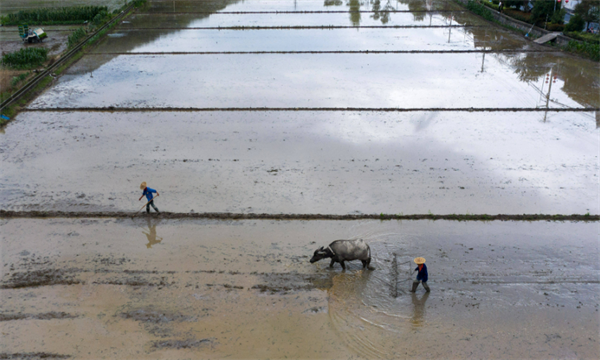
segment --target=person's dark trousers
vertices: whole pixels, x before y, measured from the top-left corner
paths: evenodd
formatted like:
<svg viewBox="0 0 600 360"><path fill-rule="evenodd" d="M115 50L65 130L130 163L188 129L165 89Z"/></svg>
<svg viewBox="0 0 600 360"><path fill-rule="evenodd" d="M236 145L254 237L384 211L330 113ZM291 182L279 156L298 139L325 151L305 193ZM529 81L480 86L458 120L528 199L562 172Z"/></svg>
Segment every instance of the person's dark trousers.
<svg viewBox="0 0 600 360"><path fill-rule="evenodd" d="M426 291L426 292L430 292L430 289L426 282L425 282L418 280L414 280L413 283L411 291L412 292L414 293L415 292L417 288L420 283L422 284Z"/></svg>
<svg viewBox="0 0 600 360"><path fill-rule="evenodd" d="M146 206L147 213L150 213L150 207L151 205L153 209L157 212L159 212L158 208L155 206L153 200L149 202Z"/></svg>

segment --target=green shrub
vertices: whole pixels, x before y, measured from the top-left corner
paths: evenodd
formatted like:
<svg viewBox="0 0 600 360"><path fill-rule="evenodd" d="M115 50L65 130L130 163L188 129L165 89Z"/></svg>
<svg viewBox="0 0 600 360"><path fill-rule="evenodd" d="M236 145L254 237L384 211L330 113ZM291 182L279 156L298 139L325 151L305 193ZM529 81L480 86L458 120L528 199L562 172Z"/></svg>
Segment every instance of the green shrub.
<svg viewBox="0 0 600 360"><path fill-rule="evenodd" d="M466 6L468 10L482 17L487 20L492 21L494 20L493 16L490 10L488 9L484 6L479 3L472 0L469 0Z"/></svg>
<svg viewBox="0 0 600 360"><path fill-rule="evenodd" d="M100 25L103 21L104 17L103 18L102 14L97 14L92 20L92 24L96 26Z"/></svg>
<svg viewBox="0 0 600 360"><path fill-rule="evenodd" d="M68 47L70 48L78 44L87 34L84 28L79 28L71 34L69 35L68 40Z"/></svg>
<svg viewBox="0 0 600 360"><path fill-rule="evenodd" d="M566 14L566 10L562 9L558 10L557 8L557 11L554 12L550 18L550 21L555 24L564 24L564 18Z"/></svg>
<svg viewBox="0 0 600 360"><path fill-rule="evenodd" d="M487 1L483 1L482 4L488 7L498 11L499 7L498 3L494 3Z"/></svg>
<svg viewBox="0 0 600 360"><path fill-rule="evenodd" d="M16 52L8 53L2 56L1 64L8 67L16 69L28 69L36 67L41 65L47 60L47 56L48 50L44 48L38 48L28 47L20 50Z"/></svg>
<svg viewBox="0 0 600 360"><path fill-rule="evenodd" d="M580 43L576 41L572 40L567 45L566 49L570 51L575 52L586 55L591 59L595 61L600 61L600 44L595 44L586 42Z"/></svg>
<svg viewBox="0 0 600 360"><path fill-rule="evenodd" d="M25 73L23 73L16 76L11 79L11 86L14 87L19 83L25 79L31 73L29 72Z"/></svg>
<svg viewBox="0 0 600 360"><path fill-rule="evenodd" d="M575 32L584 30L585 24L585 22L582 17L578 15L573 15L570 19L568 24L566 25L565 30L568 31L573 31Z"/></svg>
<svg viewBox="0 0 600 360"><path fill-rule="evenodd" d="M529 23L531 23L531 14L516 10L510 9L505 9L504 12L507 15L517 20Z"/></svg>
<svg viewBox="0 0 600 360"><path fill-rule="evenodd" d="M564 34L568 36L570 36L569 37L583 41L588 42L595 44L600 44L600 35L578 32L568 32Z"/></svg>
<svg viewBox="0 0 600 360"><path fill-rule="evenodd" d="M28 10L10 14L2 17L2 25L17 25L25 23L41 25L46 24L68 23L89 21L93 20L96 15L102 12L107 12L108 8L105 6L72 6L74 7L51 8L45 8Z"/></svg>

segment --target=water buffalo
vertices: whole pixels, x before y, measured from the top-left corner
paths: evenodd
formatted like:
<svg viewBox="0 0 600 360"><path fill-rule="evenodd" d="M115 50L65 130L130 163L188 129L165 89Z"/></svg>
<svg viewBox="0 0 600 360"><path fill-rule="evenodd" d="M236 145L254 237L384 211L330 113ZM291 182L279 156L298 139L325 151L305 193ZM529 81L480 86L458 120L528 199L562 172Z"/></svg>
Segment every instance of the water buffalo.
<svg viewBox="0 0 600 360"><path fill-rule="evenodd" d="M376 269L370 265L371 259L371 253L369 245L365 243L363 239L358 239L356 240L337 240L329 244L328 248L322 247L316 250L310 260L310 264L325 258L331 258L330 268L331 266L332 268L335 262L339 262L345 271L345 261L361 260L363 267L372 270Z"/></svg>

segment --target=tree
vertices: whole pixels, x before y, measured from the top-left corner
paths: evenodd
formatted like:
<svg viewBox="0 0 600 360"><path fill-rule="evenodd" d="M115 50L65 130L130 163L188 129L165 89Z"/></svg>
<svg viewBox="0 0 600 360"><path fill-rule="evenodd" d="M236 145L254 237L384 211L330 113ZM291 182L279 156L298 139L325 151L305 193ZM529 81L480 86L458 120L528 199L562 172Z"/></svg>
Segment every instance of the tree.
<svg viewBox="0 0 600 360"><path fill-rule="evenodd" d="M575 6L574 13L582 18L586 22L600 22L600 0L584 0Z"/></svg>
<svg viewBox="0 0 600 360"><path fill-rule="evenodd" d="M533 8L531 14L532 21L535 23L542 21L547 21L545 20L551 18L555 11L555 4L553 1L539 0L535 0ZM561 3L556 2L556 11L561 11Z"/></svg>
<svg viewBox="0 0 600 360"><path fill-rule="evenodd" d="M563 24L564 22L564 18L566 14L566 10L564 9L557 9L552 15L550 18L550 22L554 24Z"/></svg>
<svg viewBox="0 0 600 360"><path fill-rule="evenodd" d="M581 31L583 30L585 26L585 22L581 16L576 14L577 15L572 16L570 19L569 23L565 26L565 30L568 31Z"/></svg>

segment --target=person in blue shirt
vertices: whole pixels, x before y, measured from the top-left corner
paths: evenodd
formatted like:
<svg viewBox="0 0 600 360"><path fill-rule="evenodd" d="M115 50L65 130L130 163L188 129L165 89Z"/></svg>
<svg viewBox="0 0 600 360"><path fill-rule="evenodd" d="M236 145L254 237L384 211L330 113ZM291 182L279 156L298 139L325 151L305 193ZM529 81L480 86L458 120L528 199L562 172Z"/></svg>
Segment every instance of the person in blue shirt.
<svg viewBox="0 0 600 360"><path fill-rule="evenodd" d="M154 204L153 197L154 199L153 193L156 193L156 196L159 196L159 193L155 190L151 188L147 187L146 182L142 182L139 188L143 190L143 193L139 200L140 201L145 195L149 202L146 206L147 213L150 213L150 206L152 206L157 213L161 213L158 209Z"/></svg>
<svg viewBox="0 0 600 360"><path fill-rule="evenodd" d="M412 288L411 292L415 293L417 288L420 282L423 286L425 288L426 292L430 292L430 288L427 284L428 276L427 268L425 264L425 258L421 257L418 257L413 260L419 266L413 271L418 271L417 277L413 282Z"/></svg>

